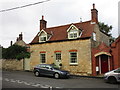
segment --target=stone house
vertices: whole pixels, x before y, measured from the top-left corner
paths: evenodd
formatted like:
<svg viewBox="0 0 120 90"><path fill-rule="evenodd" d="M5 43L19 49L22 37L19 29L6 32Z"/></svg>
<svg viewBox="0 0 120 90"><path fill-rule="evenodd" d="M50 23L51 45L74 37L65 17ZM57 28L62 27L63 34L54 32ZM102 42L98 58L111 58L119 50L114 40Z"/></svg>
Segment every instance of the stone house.
<svg viewBox="0 0 120 90"><path fill-rule="evenodd" d="M111 59L112 56L110 52L109 41L110 36L104 33L105 32L100 31L98 24L98 11L95 7L95 4L93 4L93 8L91 10L91 20L83 22L73 23L65 25L60 26L52 27L47 28L47 21L44 20L44 16L42 16L42 18L40 21L40 30L36 36L34 38L30 44L31 59L30 63L31 71L35 65L44 63L49 64L53 64L53 63L65 70L71 71L70 72L71 74L82 75L92 75L96 76L97 74L101 74L106 72L112 70L112 60L114 59Z"/></svg>

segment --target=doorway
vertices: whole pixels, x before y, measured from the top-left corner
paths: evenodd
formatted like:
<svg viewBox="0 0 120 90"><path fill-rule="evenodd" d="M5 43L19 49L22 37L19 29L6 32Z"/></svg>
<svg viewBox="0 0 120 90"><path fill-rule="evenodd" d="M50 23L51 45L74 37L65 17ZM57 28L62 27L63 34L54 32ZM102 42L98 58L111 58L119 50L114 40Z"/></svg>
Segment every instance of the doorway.
<svg viewBox="0 0 120 90"><path fill-rule="evenodd" d="M108 56L106 55L101 55L101 73L103 74L109 71L108 66Z"/></svg>
<svg viewBox="0 0 120 90"><path fill-rule="evenodd" d="M96 59L96 70L97 76L99 74L103 74L109 71L110 69L110 63L109 56L104 54L97 56Z"/></svg>

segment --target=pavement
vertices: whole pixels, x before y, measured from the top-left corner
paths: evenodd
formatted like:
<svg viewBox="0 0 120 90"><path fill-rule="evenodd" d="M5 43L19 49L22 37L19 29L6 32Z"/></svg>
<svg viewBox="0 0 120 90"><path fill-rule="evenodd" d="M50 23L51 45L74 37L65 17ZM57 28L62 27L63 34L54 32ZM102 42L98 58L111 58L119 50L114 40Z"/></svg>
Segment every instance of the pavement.
<svg viewBox="0 0 120 90"><path fill-rule="evenodd" d="M92 76L87 76L75 75L69 75L72 77L79 77L88 78L92 78L103 79L104 77L104 75Z"/></svg>

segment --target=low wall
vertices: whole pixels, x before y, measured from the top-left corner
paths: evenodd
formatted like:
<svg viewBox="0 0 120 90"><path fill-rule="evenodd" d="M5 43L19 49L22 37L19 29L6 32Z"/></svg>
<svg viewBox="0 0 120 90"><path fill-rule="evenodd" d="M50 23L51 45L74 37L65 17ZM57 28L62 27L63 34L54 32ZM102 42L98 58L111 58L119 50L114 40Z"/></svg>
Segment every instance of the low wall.
<svg viewBox="0 0 120 90"><path fill-rule="evenodd" d="M23 70L23 60L9 59L2 59L1 61L0 59L0 63L2 63L2 69L7 70Z"/></svg>

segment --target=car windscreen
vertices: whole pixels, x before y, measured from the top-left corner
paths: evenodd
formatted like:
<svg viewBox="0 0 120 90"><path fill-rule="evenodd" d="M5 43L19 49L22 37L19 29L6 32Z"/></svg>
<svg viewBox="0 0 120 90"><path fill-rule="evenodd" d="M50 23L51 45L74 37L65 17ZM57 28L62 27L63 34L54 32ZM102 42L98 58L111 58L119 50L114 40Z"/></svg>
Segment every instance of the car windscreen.
<svg viewBox="0 0 120 90"><path fill-rule="evenodd" d="M52 65L52 68L57 69L59 70L60 68L58 66L54 65Z"/></svg>

